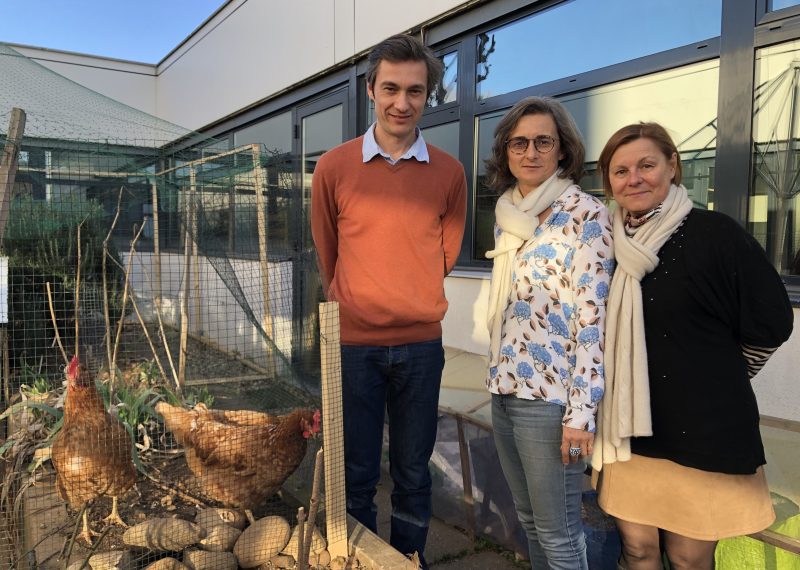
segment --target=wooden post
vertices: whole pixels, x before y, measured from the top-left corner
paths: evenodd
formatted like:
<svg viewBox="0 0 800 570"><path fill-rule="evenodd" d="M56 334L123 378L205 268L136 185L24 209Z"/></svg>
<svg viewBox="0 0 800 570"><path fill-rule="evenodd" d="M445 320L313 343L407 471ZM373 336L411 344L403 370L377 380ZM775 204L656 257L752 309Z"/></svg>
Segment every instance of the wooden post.
<svg viewBox="0 0 800 570"><path fill-rule="evenodd" d="M183 297L181 301L180 311L181 315L178 381L182 388L186 379L185 375L189 326L189 298L191 290L191 262L193 254L193 234L195 230L193 225L194 220L195 169L193 165L190 169L190 186L186 195L184 217L184 257L183 280Z"/></svg>
<svg viewBox="0 0 800 570"><path fill-rule="evenodd" d="M463 418L459 413L456 417L462 475L464 507L466 520L468 530L468 535L471 540L474 540L476 531L476 523L475 519L473 490L471 476L471 465L469 449L467 444L465 435Z"/></svg>
<svg viewBox="0 0 800 570"><path fill-rule="evenodd" d="M160 252L159 219L158 209L159 207L158 184L157 183L158 177L156 177L152 184L152 208L154 260L155 274L154 281L151 285L151 290L153 294L155 309L160 312L161 308L162 294L162 272Z"/></svg>
<svg viewBox="0 0 800 570"><path fill-rule="evenodd" d="M2 156L0 156L0 246L2 246L9 214L10 204L10 199L13 189L18 163L18 156L26 121L26 114L22 109L14 107L11 111L11 115L5 144Z"/></svg>
<svg viewBox="0 0 800 570"><path fill-rule="evenodd" d="M331 557L341 556L347 558L349 554L346 509L344 467L344 438L342 396L340 332L339 323L339 307L337 302L319 303L320 319L320 344L322 388L323 448L325 452L324 470L325 484L326 536Z"/></svg>
<svg viewBox="0 0 800 570"><path fill-rule="evenodd" d="M268 337L275 343L270 304L268 264L267 222L264 196L265 180L264 173L260 163L260 145L252 144L252 154L256 203L257 213L257 225L259 249L259 258L262 283L262 291L264 308L262 324Z"/></svg>

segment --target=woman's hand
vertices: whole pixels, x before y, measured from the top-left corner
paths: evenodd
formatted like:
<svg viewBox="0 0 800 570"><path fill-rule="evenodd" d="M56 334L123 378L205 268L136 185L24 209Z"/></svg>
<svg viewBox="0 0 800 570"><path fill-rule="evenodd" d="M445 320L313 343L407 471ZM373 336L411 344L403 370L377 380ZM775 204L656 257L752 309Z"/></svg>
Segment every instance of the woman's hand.
<svg viewBox="0 0 800 570"><path fill-rule="evenodd" d="M592 453L594 433L564 426L562 430L562 442L561 446L562 462L565 465L577 462L581 457L585 457ZM576 449L580 448L581 454L570 455L570 449Z"/></svg>

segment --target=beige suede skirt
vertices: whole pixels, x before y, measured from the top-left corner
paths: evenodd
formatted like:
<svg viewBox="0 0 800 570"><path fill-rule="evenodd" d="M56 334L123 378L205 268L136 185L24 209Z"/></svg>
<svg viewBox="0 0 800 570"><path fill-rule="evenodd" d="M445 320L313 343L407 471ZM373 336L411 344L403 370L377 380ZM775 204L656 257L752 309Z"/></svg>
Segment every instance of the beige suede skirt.
<svg viewBox="0 0 800 570"><path fill-rule="evenodd" d="M761 466L754 475L735 475L709 472L683 466L668 460L647 457L634 454L630 461L605 465L600 474L598 500L600 507L609 514L624 521L653 526L690 538L711 541L758 532L769 526L775 519L765 475Z"/></svg>

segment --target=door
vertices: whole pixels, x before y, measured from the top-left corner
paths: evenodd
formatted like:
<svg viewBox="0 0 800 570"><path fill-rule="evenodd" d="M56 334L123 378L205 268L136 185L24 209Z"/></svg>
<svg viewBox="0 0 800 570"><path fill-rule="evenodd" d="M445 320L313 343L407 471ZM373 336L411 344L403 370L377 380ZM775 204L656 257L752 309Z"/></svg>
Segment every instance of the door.
<svg viewBox="0 0 800 570"><path fill-rule="evenodd" d="M311 182L316 165L323 153L345 141L347 130L347 89L345 88L297 108L295 124L295 154L298 158L296 176L302 199L302 207L295 209L299 215L296 225L299 231L297 243L300 249L295 257L293 283L295 314L293 336L293 360L299 365L305 379L316 381L306 387L319 387L319 337L318 304L324 299L316 262L316 254L310 230L311 198Z"/></svg>

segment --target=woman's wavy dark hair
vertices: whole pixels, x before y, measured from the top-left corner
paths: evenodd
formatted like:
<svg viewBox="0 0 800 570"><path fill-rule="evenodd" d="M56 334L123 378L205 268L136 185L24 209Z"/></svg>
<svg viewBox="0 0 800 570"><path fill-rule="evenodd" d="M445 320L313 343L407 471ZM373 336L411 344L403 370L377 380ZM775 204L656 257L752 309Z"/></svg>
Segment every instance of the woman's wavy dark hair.
<svg viewBox="0 0 800 570"><path fill-rule="evenodd" d="M509 170L506 142L522 117L527 115L546 114L551 116L556 126L559 140L559 150L564 156L558 163L562 170L561 177L578 183L584 174L584 147L580 133L572 117L562 104L550 97L531 96L521 100L513 106L496 127L490 158L485 160L486 172L486 185L495 192L501 193L517 182Z"/></svg>
<svg viewBox="0 0 800 570"><path fill-rule="evenodd" d="M622 146L642 138L650 139L659 149L668 161L674 153L676 157L675 173L672 179L673 184L680 185L682 178L682 171L680 154L671 137L663 126L654 122L641 122L636 124L631 124L621 128L610 137L600 154L597 167L601 170L604 192L607 198L613 198L609 175L610 161L617 150Z"/></svg>

